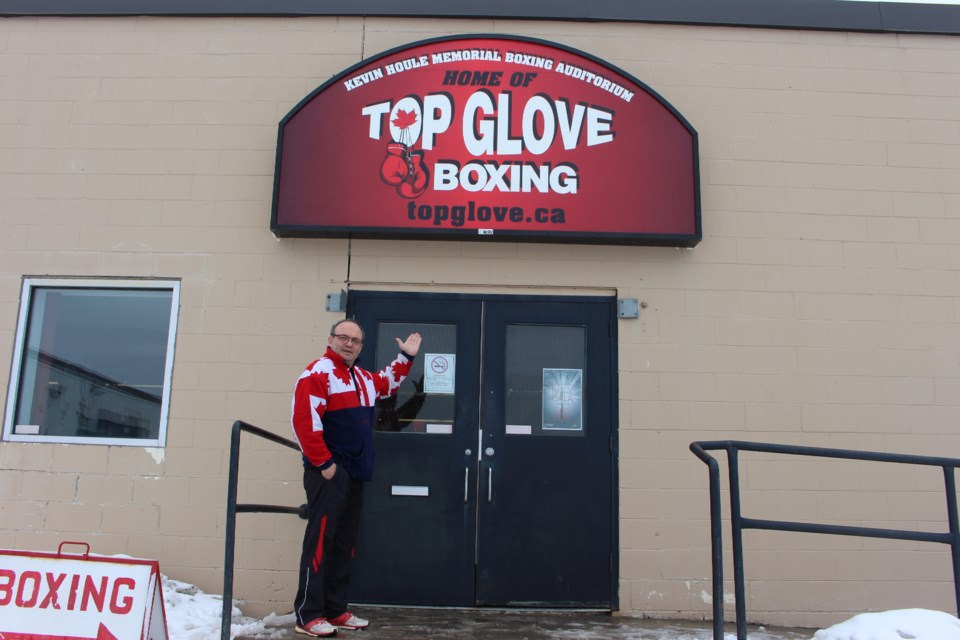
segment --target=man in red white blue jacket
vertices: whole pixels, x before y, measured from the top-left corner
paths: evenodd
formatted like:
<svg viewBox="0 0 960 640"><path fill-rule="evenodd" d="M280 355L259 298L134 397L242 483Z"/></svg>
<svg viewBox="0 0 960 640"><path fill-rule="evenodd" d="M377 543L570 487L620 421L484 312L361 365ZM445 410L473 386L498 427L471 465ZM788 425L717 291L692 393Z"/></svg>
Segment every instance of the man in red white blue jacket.
<svg viewBox="0 0 960 640"><path fill-rule="evenodd" d="M296 632L315 637L333 636L340 629L363 629L369 624L346 609L353 551L358 535L363 499L363 482L371 479L374 459L373 440L374 407L377 399L392 396L409 373L423 339L415 332L404 341L395 339L401 352L392 363L376 374L354 365L363 345L363 329L353 320L341 320L332 327L325 355L308 366L298 378L292 404L292 427L303 454L308 520L304 536L300 566L298 590L295 600Z"/></svg>

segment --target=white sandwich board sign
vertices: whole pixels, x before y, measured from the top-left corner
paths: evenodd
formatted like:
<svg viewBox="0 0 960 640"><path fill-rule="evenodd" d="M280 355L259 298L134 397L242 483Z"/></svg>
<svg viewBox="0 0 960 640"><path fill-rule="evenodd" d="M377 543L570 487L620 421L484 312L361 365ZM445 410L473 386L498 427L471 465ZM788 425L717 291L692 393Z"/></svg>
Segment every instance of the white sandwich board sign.
<svg viewBox="0 0 960 640"><path fill-rule="evenodd" d="M55 554L0 549L0 640L168 640L159 566L156 561L129 558L89 556L89 544L64 542ZM88 551L77 555L62 553L64 544L84 545Z"/></svg>

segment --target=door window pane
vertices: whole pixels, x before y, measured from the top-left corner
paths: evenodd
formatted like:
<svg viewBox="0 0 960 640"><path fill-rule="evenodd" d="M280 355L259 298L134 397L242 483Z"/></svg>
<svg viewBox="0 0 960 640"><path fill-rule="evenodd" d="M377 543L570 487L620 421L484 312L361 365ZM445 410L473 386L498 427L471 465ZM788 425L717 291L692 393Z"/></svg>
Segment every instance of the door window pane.
<svg viewBox="0 0 960 640"><path fill-rule="evenodd" d="M30 280L24 283L23 305L18 332L15 368L8 399L5 438L12 440L104 443L163 446L165 428L179 283L149 281L94 283Z"/></svg>
<svg viewBox="0 0 960 640"><path fill-rule="evenodd" d="M410 373L394 396L378 401L374 430L410 433L452 434L454 429L457 326L451 324L381 323L377 327L377 339L376 368L379 369L389 364L397 356L398 350L395 338L403 340L413 332L419 332L424 340Z"/></svg>
<svg viewBox="0 0 960 640"><path fill-rule="evenodd" d="M586 380L586 329L580 326L532 325L511 324L506 327L506 392L505 397L506 435L581 436L584 432L584 392Z"/></svg>

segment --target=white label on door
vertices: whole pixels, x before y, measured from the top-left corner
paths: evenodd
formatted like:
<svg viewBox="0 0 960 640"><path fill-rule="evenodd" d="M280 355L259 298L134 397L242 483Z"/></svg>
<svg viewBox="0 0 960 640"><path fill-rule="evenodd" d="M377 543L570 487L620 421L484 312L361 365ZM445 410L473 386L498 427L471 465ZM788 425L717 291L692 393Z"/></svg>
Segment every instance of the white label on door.
<svg viewBox="0 0 960 640"><path fill-rule="evenodd" d="M429 497L429 486L418 486L396 485L391 486L391 495L400 496L406 496Z"/></svg>
<svg viewBox="0 0 960 640"><path fill-rule="evenodd" d="M532 435L532 425L511 425L507 424L505 428L505 433L508 435Z"/></svg>
<svg viewBox="0 0 960 640"><path fill-rule="evenodd" d="M437 424L427 423L426 426L426 433L431 434L452 434L453 426L452 424Z"/></svg>

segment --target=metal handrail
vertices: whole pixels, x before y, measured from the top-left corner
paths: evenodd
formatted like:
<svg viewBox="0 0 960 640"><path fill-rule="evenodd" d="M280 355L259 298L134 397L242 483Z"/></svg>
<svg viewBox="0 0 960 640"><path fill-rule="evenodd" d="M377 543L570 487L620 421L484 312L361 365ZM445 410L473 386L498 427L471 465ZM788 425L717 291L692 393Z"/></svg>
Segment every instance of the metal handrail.
<svg viewBox="0 0 960 640"><path fill-rule="evenodd" d="M941 543L951 545L956 605L960 614L960 529L958 514L955 471L960 465L960 459L939 457L751 442L725 440L721 441L699 441L691 443L690 450L709 467L713 617L713 640L723 640L724 613L723 600L722 539L720 504L720 469L718 461L706 451L713 450L725 450L727 455L730 490L731 526L733 543L735 607L738 640L747 639L742 536L743 529L756 529L895 539ZM739 451L744 451L930 466L937 466L943 469L949 533L940 533L749 518L741 516L739 476Z"/></svg>
<svg viewBox="0 0 960 640"><path fill-rule="evenodd" d="M234 422L232 429L227 498L227 516L225 534L225 545L223 603L221 625L221 640L230 640L232 618L234 563L236 535L236 514L250 512L280 513L295 514L305 519L306 514L304 506L294 507L275 505L249 504L237 504L237 487L239 475L240 436L244 432L269 440L300 452L298 443L239 420Z"/></svg>

